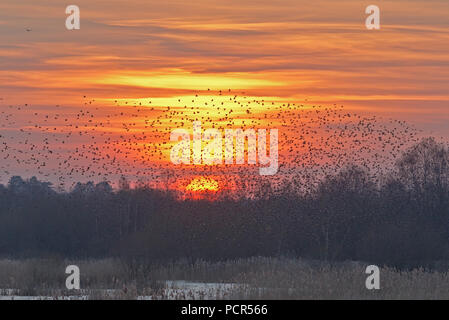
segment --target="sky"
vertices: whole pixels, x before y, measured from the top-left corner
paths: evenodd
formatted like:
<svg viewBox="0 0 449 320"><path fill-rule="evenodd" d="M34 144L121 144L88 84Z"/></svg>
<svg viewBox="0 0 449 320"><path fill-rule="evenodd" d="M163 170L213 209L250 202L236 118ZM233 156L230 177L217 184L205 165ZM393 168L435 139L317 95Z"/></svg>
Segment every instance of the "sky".
<svg viewBox="0 0 449 320"><path fill-rule="evenodd" d="M242 101L251 100L276 102L280 106L291 103L326 106L343 105L346 110L360 114L405 120L426 134L449 137L449 4L447 0L342 1L316 0L312 2L303 0L262 1L246 0L216 1L199 0L189 4L185 1L93 1L77 0L67 4L54 1L3 0L0 4L0 108L9 112L9 119L4 112L2 130L8 130L10 139L19 137L27 122L37 122L31 115L51 114L52 124L59 133L69 120L62 113L75 117L81 106L84 116L87 110L95 114L96 122L107 122L107 115L117 115L117 107L145 106L147 124L158 117L164 107L181 108L186 100L194 104L201 100L220 99L219 89L224 95L244 97ZM65 28L65 7L71 3L80 7L82 28L70 31ZM380 7L381 30L367 30L365 26L365 8L372 3ZM258 110L259 117L264 113L276 124L276 116L261 103ZM124 131L123 121L109 125L103 131ZM215 122L221 117L210 106L201 111L203 116L208 110ZM161 143L155 135L148 135L152 143ZM174 127L165 116L163 126ZM135 116L129 110L127 121ZM190 97L200 95L194 103ZM157 109L149 113L150 107Z"/></svg>

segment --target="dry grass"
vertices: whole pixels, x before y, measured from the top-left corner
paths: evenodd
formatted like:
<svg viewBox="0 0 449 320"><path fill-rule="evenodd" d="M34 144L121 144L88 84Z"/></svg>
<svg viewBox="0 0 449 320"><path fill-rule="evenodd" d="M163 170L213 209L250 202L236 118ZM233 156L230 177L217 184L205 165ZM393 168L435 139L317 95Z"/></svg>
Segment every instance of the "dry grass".
<svg viewBox="0 0 449 320"><path fill-rule="evenodd" d="M75 261L51 259L9 260L0 260L0 295L31 296L38 296L58 299L69 296L93 299L132 299L141 298L164 299L449 299L449 276L446 272L418 270L403 272L388 268L381 268L381 290L366 290L365 285L365 264L355 263L326 264L317 262L283 258L252 258L231 261L212 263L200 261L193 264L180 262L162 265L154 264L125 263L114 259ZM69 292L65 288L65 267L71 263L80 266L82 290ZM170 282L171 280L184 280L188 282ZM200 283L216 283L207 285Z"/></svg>

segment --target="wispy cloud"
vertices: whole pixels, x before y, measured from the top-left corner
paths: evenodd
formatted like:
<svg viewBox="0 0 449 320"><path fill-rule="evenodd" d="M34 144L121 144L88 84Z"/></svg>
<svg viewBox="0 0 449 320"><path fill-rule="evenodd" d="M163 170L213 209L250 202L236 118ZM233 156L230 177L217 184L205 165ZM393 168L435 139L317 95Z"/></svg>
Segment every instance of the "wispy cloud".
<svg viewBox="0 0 449 320"><path fill-rule="evenodd" d="M384 1L380 4L382 30L370 32L364 28L365 3L354 0L339 1L319 0L312 2L303 0L263 1L238 0L225 1L196 1L187 5L184 1L157 1L129 0L124 8L123 2L78 0L77 4L81 9L81 30L70 32L65 29L65 6L51 1L20 1L4 0L0 5L0 93L9 103L21 103L28 99L44 104L57 98L68 104L78 104L76 97L86 94L103 99L126 98L144 98L150 95L177 96L185 90L228 89L241 89L252 95L277 97L281 100L307 99L311 101L330 102L337 101L360 109L367 108L381 113L394 112L396 102L402 109L406 100L412 105L431 106L435 119L447 116L449 64L449 4L446 0ZM411 112L409 118L419 123L422 116Z"/></svg>

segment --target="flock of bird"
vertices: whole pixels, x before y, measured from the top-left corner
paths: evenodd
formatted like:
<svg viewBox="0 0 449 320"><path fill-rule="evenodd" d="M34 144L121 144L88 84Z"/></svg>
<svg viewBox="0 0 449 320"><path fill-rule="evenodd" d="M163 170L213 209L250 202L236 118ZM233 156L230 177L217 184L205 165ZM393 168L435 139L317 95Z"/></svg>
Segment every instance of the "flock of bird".
<svg viewBox="0 0 449 320"><path fill-rule="evenodd" d="M403 121L381 118L371 115L363 115L346 110L343 106L327 106L313 105L306 101L302 103L268 101L228 90L220 91L207 90L192 95L173 98L171 105L162 105L155 99L125 101L119 98L112 103L101 103L84 96L78 106L53 105L55 106L10 105L4 100L0 101L0 182L6 183L11 175L34 176L52 183L62 190L69 190L78 181L109 181L114 184L123 175L131 181L171 189L190 176L216 176L223 187L238 184L249 190L265 180L280 185L283 180L294 180L306 186L312 184L318 177L335 172L351 164L367 168L375 175L391 166L404 147L417 141L419 132ZM192 121L201 121L204 129L252 128L279 129L279 171L277 175L262 177L258 176L258 166L244 165L174 165L170 163L170 132L176 128L192 129Z"/></svg>

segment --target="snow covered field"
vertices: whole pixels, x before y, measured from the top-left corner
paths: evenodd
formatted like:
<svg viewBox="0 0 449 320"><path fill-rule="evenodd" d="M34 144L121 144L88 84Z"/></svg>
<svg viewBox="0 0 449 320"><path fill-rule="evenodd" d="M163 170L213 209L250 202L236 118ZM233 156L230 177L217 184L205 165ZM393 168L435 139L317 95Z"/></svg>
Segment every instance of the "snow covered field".
<svg viewBox="0 0 449 320"><path fill-rule="evenodd" d="M367 276L365 272L367 264L362 262L324 263L319 261L283 258L269 258L258 257L254 258L215 262L199 261L194 263L180 262L161 264L152 264L128 263L113 259L76 261L32 259L28 260L0 260L0 300L35 300L116 299L143 300L160 299L165 300L242 299L449 299L449 276L447 264L440 263L434 270L427 269L401 270L385 267L380 267L380 290L367 290L365 283ZM67 290L65 284L66 280L65 267L76 262L81 271L81 290Z"/></svg>
<svg viewBox="0 0 449 320"><path fill-rule="evenodd" d="M225 299L236 290L242 289L244 286L239 284L223 283L208 283L184 281L180 281L166 281L161 288L151 290L152 294L146 295L138 295L136 300L148 300L159 299L176 300L180 299L187 300L198 300ZM3 289L0 296L0 300L84 300L95 299L96 297L116 299L125 298L128 292L124 290L113 289L99 290L80 290L80 294L76 295L33 296L27 296L14 294L20 290L14 289Z"/></svg>

